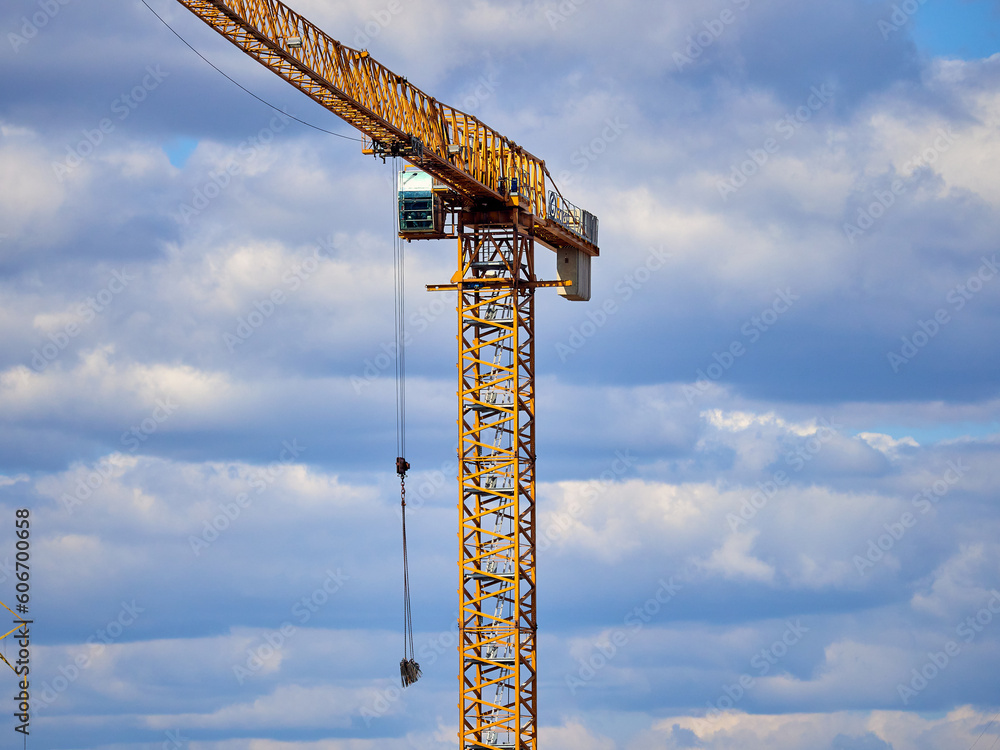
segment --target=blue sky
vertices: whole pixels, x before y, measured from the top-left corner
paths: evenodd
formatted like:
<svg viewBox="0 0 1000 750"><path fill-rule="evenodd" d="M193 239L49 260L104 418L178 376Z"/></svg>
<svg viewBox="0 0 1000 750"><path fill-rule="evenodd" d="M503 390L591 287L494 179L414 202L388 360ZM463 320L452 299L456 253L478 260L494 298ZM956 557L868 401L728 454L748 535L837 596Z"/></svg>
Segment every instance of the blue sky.
<svg viewBox="0 0 1000 750"><path fill-rule="evenodd" d="M583 3L295 0L290 4L344 43L360 46L440 99L471 112L544 159L568 198L600 216L602 241L589 305L537 295L540 749L987 750L1000 740L1000 544L1000 353L1000 19L997 2L808 2L779 0ZM14 509L32 509L33 746L59 750L453 750L456 743L455 301L423 290L452 276L455 249L448 241L407 246L411 569L420 683L399 693L401 573L392 370L392 168L361 154L360 143L301 125L281 112L354 139L350 128L229 45L173 0L149 2L187 42L275 110L237 88L177 39L140 3L34 2L0 10L0 542L0 601L13 599ZM553 276L553 255L539 248L539 275Z"/></svg>
<svg viewBox="0 0 1000 750"><path fill-rule="evenodd" d="M921 50L933 55L968 59L985 58L1000 51L999 7L991 0L972 0L964 2L927 2L918 12L913 14L913 38Z"/></svg>

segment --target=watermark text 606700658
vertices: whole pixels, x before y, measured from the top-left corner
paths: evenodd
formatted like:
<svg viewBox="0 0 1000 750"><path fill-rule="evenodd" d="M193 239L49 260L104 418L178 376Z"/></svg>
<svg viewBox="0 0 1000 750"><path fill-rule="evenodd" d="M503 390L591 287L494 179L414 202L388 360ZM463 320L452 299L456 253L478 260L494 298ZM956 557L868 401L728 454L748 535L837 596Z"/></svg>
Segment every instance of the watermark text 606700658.
<svg viewBox="0 0 1000 750"><path fill-rule="evenodd" d="M16 642L17 647L15 660L13 664L6 658L2 657L17 677L14 718L19 722L15 727L15 731L26 737L29 733L31 713L30 682L30 630L33 620L27 618L30 602L30 512L26 507L15 510L16 562L15 567L16 613L4 604L3 606L14 615L14 627L2 636L0 640L12 635Z"/></svg>

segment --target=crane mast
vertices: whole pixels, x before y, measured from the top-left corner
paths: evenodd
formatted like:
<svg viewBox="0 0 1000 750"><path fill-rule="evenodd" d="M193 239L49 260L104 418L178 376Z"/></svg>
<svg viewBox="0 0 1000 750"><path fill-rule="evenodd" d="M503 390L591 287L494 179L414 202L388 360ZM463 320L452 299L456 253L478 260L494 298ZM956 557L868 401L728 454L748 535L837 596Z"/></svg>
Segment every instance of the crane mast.
<svg viewBox="0 0 1000 750"><path fill-rule="evenodd" d="M460 748L537 748L537 700L535 548L534 293L534 238L515 223L493 223L476 216L475 223L459 225L461 261L472 270L471 278L490 280L481 286L464 283L459 291L460 337L459 445L461 605Z"/></svg>
<svg viewBox="0 0 1000 750"><path fill-rule="evenodd" d="M367 52L341 44L278 0L177 0L232 43L366 135L366 154L402 157L417 170L401 173L399 188L399 235L406 239L458 238L457 271L448 283L428 286L429 290L458 292L458 340L460 683L458 740L460 750L537 750L535 410L535 288L554 287L569 300L586 301L590 296L590 258L598 254L596 217L566 201L557 189L548 189L545 163L470 115L439 102L372 59ZM542 281L535 275L535 240L557 252L558 280Z"/></svg>

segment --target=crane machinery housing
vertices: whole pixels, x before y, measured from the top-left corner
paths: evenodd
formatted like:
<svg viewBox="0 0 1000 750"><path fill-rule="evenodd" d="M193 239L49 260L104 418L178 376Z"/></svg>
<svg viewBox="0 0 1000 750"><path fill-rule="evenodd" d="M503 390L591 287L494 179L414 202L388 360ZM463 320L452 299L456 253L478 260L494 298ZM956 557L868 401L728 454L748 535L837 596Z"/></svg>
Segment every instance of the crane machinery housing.
<svg viewBox="0 0 1000 750"><path fill-rule="evenodd" d="M278 0L177 0L233 44L363 133L365 154L400 157L413 166L398 173L398 235L406 240L458 238L457 270L448 283L428 286L429 290L458 292L458 339L460 682L458 741L460 750L537 750L536 572L534 291L553 286L568 300L587 301L590 297L590 260L599 253L597 217L568 202L554 184L545 163L473 116L440 102L375 61L367 52L343 45ZM536 241L556 252L557 280L541 281L536 274L534 248Z"/></svg>

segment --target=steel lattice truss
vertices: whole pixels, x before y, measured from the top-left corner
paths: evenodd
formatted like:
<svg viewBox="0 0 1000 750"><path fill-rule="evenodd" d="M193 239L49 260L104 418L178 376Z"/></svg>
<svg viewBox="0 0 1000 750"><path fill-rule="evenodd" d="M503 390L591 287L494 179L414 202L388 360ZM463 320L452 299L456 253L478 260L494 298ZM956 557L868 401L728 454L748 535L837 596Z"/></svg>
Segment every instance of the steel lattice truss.
<svg viewBox="0 0 1000 750"><path fill-rule="evenodd" d="M461 266L465 271L459 290L460 338L460 471L461 603L460 748L511 748L529 750L536 749L535 569L534 312L533 237L515 223L461 226L459 245Z"/></svg>
<svg viewBox="0 0 1000 750"><path fill-rule="evenodd" d="M544 163L472 116L443 104L371 58L367 52L342 44L278 0L178 0L232 42L389 151L406 157L468 196L503 201L502 180L519 177L533 211L543 217L546 207ZM462 147L449 155L449 145ZM421 143L414 150L414 138Z"/></svg>
<svg viewBox="0 0 1000 750"><path fill-rule="evenodd" d="M534 230L540 239L554 249L565 247L577 248L590 255L598 255L596 241L578 226L562 196L547 189L545 163L473 116L440 102L372 58L368 53L340 43L279 0L177 0L198 17L247 54L372 139L371 152L401 156L450 186L468 204L491 204L518 207L534 217Z"/></svg>

